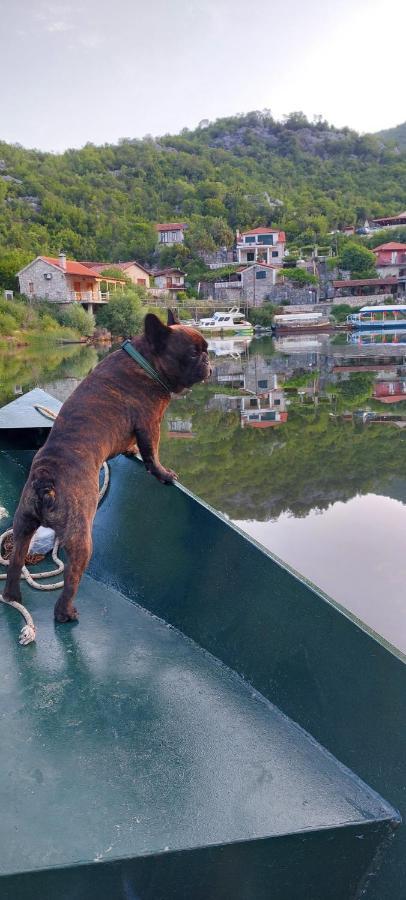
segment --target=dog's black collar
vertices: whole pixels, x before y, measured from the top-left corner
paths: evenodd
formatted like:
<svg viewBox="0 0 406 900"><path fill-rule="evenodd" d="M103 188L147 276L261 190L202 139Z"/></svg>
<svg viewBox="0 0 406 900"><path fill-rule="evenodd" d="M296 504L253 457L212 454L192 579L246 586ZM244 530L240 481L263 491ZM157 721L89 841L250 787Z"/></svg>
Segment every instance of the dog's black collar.
<svg viewBox="0 0 406 900"><path fill-rule="evenodd" d="M171 393L171 389L163 376L159 374L149 362L135 349L130 340L126 340L122 345L122 349L128 353L144 370L150 377L154 380L169 394Z"/></svg>

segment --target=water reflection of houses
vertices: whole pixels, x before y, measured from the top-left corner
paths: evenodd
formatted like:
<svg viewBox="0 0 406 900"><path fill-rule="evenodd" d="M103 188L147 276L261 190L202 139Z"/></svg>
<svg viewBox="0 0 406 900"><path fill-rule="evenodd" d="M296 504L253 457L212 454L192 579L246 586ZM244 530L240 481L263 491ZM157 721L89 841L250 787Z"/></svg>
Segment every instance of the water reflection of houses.
<svg viewBox="0 0 406 900"><path fill-rule="evenodd" d="M373 393L374 398L385 404L395 403L406 400L406 380L395 379L397 380L388 380L375 382Z"/></svg>
<svg viewBox="0 0 406 900"><path fill-rule="evenodd" d="M249 426L260 428L273 427L284 423L288 420L287 404L285 393L281 388L275 386L272 390L256 394L243 394L234 396L223 394L216 394L209 401L208 407L220 409L225 412L236 411L240 412L241 427Z"/></svg>
<svg viewBox="0 0 406 900"><path fill-rule="evenodd" d="M195 437L195 434L192 429L192 420L189 419L173 418L168 420L168 436L172 438L190 439Z"/></svg>

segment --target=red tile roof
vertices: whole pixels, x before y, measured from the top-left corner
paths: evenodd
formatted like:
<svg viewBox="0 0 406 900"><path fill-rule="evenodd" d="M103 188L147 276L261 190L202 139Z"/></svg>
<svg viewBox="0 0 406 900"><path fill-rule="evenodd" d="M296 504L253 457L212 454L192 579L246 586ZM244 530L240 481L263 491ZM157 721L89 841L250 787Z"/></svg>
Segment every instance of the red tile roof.
<svg viewBox="0 0 406 900"><path fill-rule="evenodd" d="M173 274L178 274L184 276L186 275L186 272L178 268L174 267L171 267L162 269L158 270L155 270L150 273L153 276L157 276Z"/></svg>
<svg viewBox="0 0 406 900"><path fill-rule="evenodd" d="M406 244L397 242L388 242L383 244L376 247L372 248L372 252L384 250L390 251L401 250L406 251Z"/></svg>
<svg viewBox="0 0 406 900"><path fill-rule="evenodd" d="M375 217L372 221L375 223L386 222L395 221L399 219L406 219L406 211L404 211L394 216L384 216L376 218Z"/></svg>
<svg viewBox="0 0 406 900"><path fill-rule="evenodd" d="M396 285L398 281L397 277L393 276L388 277L380 279L381 278L363 279L347 280L343 280L333 281L333 286L336 288L348 287L367 286L385 286Z"/></svg>
<svg viewBox="0 0 406 900"><path fill-rule="evenodd" d="M280 266L276 266L275 264L270 264L260 261L252 261L252 262L240 265L237 269L238 272L244 271L254 266L259 266L272 269L277 269L283 271Z"/></svg>
<svg viewBox="0 0 406 900"><path fill-rule="evenodd" d="M156 224L155 228L159 231L174 230L178 230L187 228L186 223L173 222L171 223Z"/></svg>
<svg viewBox="0 0 406 900"><path fill-rule="evenodd" d="M120 262L107 262L102 263L96 262L84 261L82 264L87 266L96 272L100 273L107 269L119 269L124 272L130 267L134 265L149 275L151 273L143 265L136 261Z"/></svg>
<svg viewBox="0 0 406 900"><path fill-rule="evenodd" d="M257 227L259 228L252 229L241 233L242 236L260 234L279 234L279 241L282 242L286 241L286 237L285 232L280 230L277 228L261 227Z"/></svg>
<svg viewBox="0 0 406 900"><path fill-rule="evenodd" d="M62 266L59 258L55 258L40 256L41 259L65 272L70 275L79 275L91 278L96 278L99 276L87 266L83 265L83 264L73 260L66 260L66 270Z"/></svg>

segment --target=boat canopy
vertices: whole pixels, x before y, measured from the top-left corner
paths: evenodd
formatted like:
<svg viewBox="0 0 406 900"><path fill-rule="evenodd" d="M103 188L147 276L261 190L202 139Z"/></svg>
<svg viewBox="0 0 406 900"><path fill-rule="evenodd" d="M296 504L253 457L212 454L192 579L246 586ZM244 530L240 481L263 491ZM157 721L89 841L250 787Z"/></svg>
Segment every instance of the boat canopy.
<svg viewBox="0 0 406 900"><path fill-rule="evenodd" d="M381 305L365 306L360 309L359 313L382 312L399 311L406 312L406 305L395 304L397 305Z"/></svg>
<svg viewBox="0 0 406 900"><path fill-rule="evenodd" d="M309 312L301 314L290 314L274 315L274 322L283 324L287 323L300 322L304 322L312 320L318 320L323 318L323 313L318 312L318 313Z"/></svg>

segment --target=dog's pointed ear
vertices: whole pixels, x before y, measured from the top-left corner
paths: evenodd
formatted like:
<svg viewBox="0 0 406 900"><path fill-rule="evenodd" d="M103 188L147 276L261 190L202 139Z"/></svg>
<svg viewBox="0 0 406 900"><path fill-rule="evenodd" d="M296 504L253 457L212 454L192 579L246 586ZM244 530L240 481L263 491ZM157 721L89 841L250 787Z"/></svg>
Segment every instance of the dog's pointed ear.
<svg viewBox="0 0 406 900"><path fill-rule="evenodd" d="M144 323L144 331L147 339L153 350L159 354L164 350L169 334L170 333L168 328L154 313L148 313L145 318Z"/></svg>
<svg viewBox="0 0 406 900"><path fill-rule="evenodd" d="M170 309L168 309L167 320L167 325L170 326L174 325L179 324L179 319L177 315Z"/></svg>

